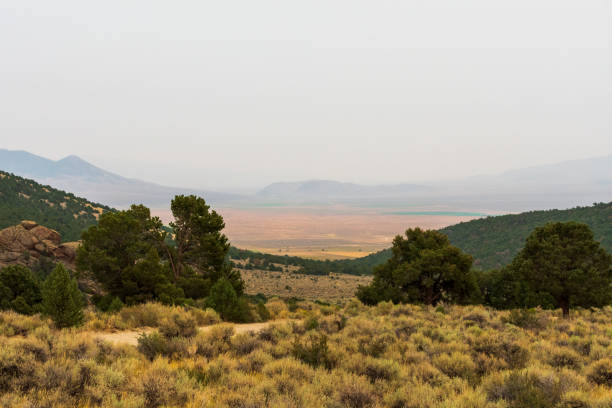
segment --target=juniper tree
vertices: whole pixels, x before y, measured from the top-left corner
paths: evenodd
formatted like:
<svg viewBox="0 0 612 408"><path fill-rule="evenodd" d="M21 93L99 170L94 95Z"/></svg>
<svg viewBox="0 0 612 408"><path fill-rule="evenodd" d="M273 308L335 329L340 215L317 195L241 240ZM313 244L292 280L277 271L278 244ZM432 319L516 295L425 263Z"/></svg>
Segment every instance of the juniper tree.
<svg viewBox="0 0 612 408"><path fill-rule="evenodd" d="M42 303L43 311L52 318L57 327L61 328L73 326L81 324L84 318L83 311L83 298L76 281L62 264L58 263L57 265L45 281L42 288Z"/></svg>
<svg viewBox="0 0 612 408"><path fill-rule="evenodd" d="M393 240L392 257L386 263L375 268L373 282L368 286L360 287L356 295L363 303L374 304L384 300L389 300L395 303L423 303L429 305L434 305L441 301L456 303L469 303L479 298L479 292L475 276L471 271L472 258L457 248L451 245L446 235L434 230L425 231L418 228L406 230L405 238L399 235Z"/></svg>
<svg viewBox="0 0 612 408"><path fill-rule="evenodd" d="M575 222L549 223L542 227L536 228L527 239L525 246L517 255L511 266L517 278L527 283L538 300L545 301L553 300L556 306L562 309L564 317L569 316L570 308L574 306L590 307L608 305L612 299L612 257L600 245L587 225Z"/></svg>

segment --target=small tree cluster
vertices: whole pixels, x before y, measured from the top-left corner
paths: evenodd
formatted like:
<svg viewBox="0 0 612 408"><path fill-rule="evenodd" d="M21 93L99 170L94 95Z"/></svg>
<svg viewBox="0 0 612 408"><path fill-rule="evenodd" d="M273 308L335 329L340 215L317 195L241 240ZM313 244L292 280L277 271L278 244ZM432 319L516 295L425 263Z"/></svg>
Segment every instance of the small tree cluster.
<svg viewBox="0 0 612 408"><path fill-rule="evenodd" d="M233 270L227 259L229 244L227 237L221 233L225 225L222 217L208 206L201 197L179 195L172 200L171 207L174 219L169 228L165 227L158 217L152 217L148 208L142 205L133 205L129 210L102 214L97 225L83 233L82 244L77 253L77 266L80 272L92 274L104 287L110 296L128 305L153 300L157 300L167 304L182 304L209 297L208 303L228 320L241 320L245 315L242 297L244 284L238 271ZM216 294L221 291L230 293L231 307L227 306L228 299L221 301Z"/></svg>
<svg viewBox="0 0 612 408"><path fill-rule="evenodd" d="M67 327L76 325L81 323L83 319L83 294L79 291L76 281L62 264L58 263L45 280L41 282L27 267L20 265L14 265L3 268L0 272L0 309L11 309L22 314L30 314L41 312L50 316L58 327Z"/></svg>
<svg viewBox="0 0 612 408"><path fill-rule="evenodd" d="M406 237L397 236L393 243L391 260L375 269L373 282L368 286L358 288L357 296L363 303L370 304L391 300L395 303L419 303L434 305L441 301L460 304L481 302L497 308L525 308L538 306L546 308L560 308L564 316L568 316L571 307L599 307L612 303L612 256L602 248L587 225L574 222L550 223L535 229L527 239L524 247L507 268L474 274L471 270L472 258L451 245L445 235L436 231L424 231L418 228L406 230Z"/></svg>

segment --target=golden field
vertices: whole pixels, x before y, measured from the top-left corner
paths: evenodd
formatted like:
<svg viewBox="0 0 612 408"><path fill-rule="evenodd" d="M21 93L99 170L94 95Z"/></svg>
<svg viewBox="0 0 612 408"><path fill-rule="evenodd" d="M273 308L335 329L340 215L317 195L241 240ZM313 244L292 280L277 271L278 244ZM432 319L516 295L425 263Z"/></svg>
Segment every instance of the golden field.
<svg viewBox="0 0 612 408"><path fill-rule="evenodd" d="M427 229L436 229L477 218L472 216L436 215L395 215L390 208L360 208L336 206L330 207L294 208L290 207L258 208L218 208L217 210L224 218L226 225L224 232L234 246L271 254L297 256L316 259L342 259L362 257L389 247L394 236L411 227L419 227ZM152 210L153 214L159 216L166 222L171 221L171 214L166 210Z"/></svg>
<svg viewBox="0 0 612 408"><path fill-rule="evenodd" d="M371 308L351 300L343 306L321 306L305 301L290 309L282 300L272 299L266 304L274 319L290 319L263 327L260 331L235 333L234 326L226 324L217 325L214 312L149 304L125 308L113 316L88 312L85 328L57 331L38 316L28 317L9 312L0 313L0 406L14 408L37 407L186 407L385 408L612 408L612 308L576 311L565 321L558 311L512 312L496 311L479 306L449 306L429 307L383 303ZM109 343L93 335L100 330L156 326L135 345ZM208 330L197 331L196 325L213 324Z"/></svg>

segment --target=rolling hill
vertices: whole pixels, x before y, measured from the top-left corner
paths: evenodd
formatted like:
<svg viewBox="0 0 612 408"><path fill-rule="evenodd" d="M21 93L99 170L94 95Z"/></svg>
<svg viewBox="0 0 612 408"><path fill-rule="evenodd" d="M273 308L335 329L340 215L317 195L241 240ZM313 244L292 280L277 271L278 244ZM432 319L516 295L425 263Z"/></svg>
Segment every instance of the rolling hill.
<svg viewBox="0 0 612 408"><path fill-rule="evenodd" d="M490 217L457 224L441 229L443 233L447 234L452 244L475 257L475 267L482 269L497 268L509 264L514 257L523 246L526 238L536 227L541 226L549 222L574 221L587 224L592 230L596 239L601 242L603 248L610 252L612 251L612 202L607 203L599 203L586 207L579 207L563 210L531 211L518 214Z"/></svg>
<svg viewBox="0 0 612 408"><path fill-rule="evenodd" d="M17 224L23 220L33 220L39 224L58 231L61 235L64 242L78 240L83 230L96 223L99 215L113 209L107 206L86 200L69 193L0 170L0 229Z"/></svg>

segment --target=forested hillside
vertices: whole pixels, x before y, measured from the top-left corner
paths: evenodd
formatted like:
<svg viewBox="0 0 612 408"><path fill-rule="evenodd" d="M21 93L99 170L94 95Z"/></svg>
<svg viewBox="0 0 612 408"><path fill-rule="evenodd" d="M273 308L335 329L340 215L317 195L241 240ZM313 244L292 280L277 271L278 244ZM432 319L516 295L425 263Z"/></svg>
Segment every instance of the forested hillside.
<svg viewBox="0 0 612 408"><path fill-rule="evenodd" d="M524 245L526 237L537 227L550 222L557 222L574 221L587 224L592 230L595 237L608 252L612 252L612 202L608 203L598 203L588 207L580 207L564 210L533 211L509 215L490 217L457 224L440 230L449 236L450 242L475 258L474 267L484 270L495 268L509 264L513 258Z"/></svg>
<svg viewBox="0 0 612 408"><path fill-rule="evenodd" d="M27 219L35 221L39 224L54 229L60 233L63 241L72 241L79 240L83 230L96 223L100 214L107 211L113 211L112 208L77 197L73 194L40 184L35 181L16 176L10 173L0 171L0 229L17 224L22 220Z"/></svg>

